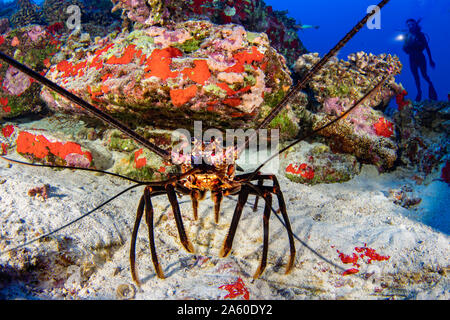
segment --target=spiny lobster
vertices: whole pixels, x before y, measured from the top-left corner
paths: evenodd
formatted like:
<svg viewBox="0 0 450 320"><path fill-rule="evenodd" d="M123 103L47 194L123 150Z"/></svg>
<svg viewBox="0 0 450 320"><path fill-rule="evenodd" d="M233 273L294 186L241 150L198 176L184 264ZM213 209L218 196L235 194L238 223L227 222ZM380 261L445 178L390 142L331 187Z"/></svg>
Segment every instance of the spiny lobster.
<svg viewBox="0 0 450 320"><path fill-rule="evenodd" d="M343 118L380 88L392 74L388 73L381 81L350 108L330 122L302 137L297 139L273 155L252 172L243 174L237 174L235 161L242 150L248 146L250 140L254 139L259 129L266 127L309 81L367 22L370 17L375 14L374 10L357 23L340 41L289 90L283 99L257 127L253 134L240 146L234 146L226 149L214 146L214 154L206 153L205 149L215 144L215 139L208 144L201 141L194 142L193 153L184 156L181 162L181 172L163 181L151 182L139 181L116 174L94 169L40 164L32 164L10 159L0 156L4 160L17 163L38 166L76 169L101 172L123 178L136 183L119 194L78 218L55 230L2 253L20 248L50 235L82 219L124 193L139 186L145 186L143 194L140 199L131 239L130 257L131 275L136 284L140 285L135 266L135 250L138 231L143 215L148 226L148 234L151 255L156 274L160 279L165 277L158 260L155 245L153 222L154 216L152 198L159 195L167 195L173 211L179 237L183 246L188 252L193 253L194 249L186 234L177 198L177 193L191 196L194 218L197 219L198 203L204 197L206 192L210 190L214 204L215 221L218 222L221 203L224 196L238 195L238 199L229 230L220 253L221 258L227 256L230 252L237 227L244 207L250 194L256 196L254 211L260 196L265 202L263 217L263 251L260 264L254 275L257 279L266 268L269 239L269 219L272 211L286 228L290 247L290 257L286 267L286 274L290 272L294 264L296 252L293 233L290 225L285 202L279 183L274 174L260 174L260 169L272 159L304 139L315 134ZM4 61L88 111L105 122L118 129L168 162L172 160L171 153L152 143L122 123L75 95L0 51L0 59ZM272 196L277 198L279 210L275 211L272 206ZM390 0L384 0L377 5L381 10ZM263 184L268 180L272 183L269 187ZM191 161L195 158L206 161ZM282 219L277 215L280 211Z"/></svg>

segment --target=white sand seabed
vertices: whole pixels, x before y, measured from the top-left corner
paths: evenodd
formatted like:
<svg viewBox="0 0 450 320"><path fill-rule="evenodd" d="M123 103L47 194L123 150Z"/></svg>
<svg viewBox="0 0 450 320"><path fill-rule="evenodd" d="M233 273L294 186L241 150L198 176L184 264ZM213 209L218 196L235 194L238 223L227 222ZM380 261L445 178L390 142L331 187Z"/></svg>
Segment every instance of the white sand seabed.
<svg viewBox="0 0 450 320"><path fill-rule="evenodd" d="M185 228L196 250L195 254L186 253L179 242L172 211L165 196L154 198L156 248L167 279L162 280L155 277L148 244L147 226L142 221L137 244L137 266L143 285L139 288L132 283L129 264L129 245L137 206L143 187L130 191L91 215L54 235L54 240L40 241L20 250L0 255L1 273L15 273L15 278L0 286L0 296L7 299L29 297L48 298L115 299L127 294L138 299L224 299L229 292L219 287L242 278L251 299L446 299L450 299L448 274L449 260L449 185L436 180L427 185L416 185L412 178L413 174L401 168L391 173L379 174L374 166L363 166L361 174L346 183L309 186L295 183L278 174L294 233L307 247L295 239L297 254L293 271L286 276L283 272L290 253L286 231L275 215L271 215L268 263L265 273L258 279L251 278L259 265L262 249L262 215L264 204L260 200L258 211L254 213L251 208L254 198L250 197L237 231L231 254L225 258L219 258L219 253L228 229L237 200L236 196L224 199L219 224L214 223L213 204L209 196L200 205L198 222L193 220L190 200L187 196L180 199ZM0 252L6 250L59 227L78 217L132 184L118 178L79 171L39 168L13 164L0 160ZM423 201L412 210L394 204L388 189L400 187L410 183ZM367 258L360 258L357 266L342 263L337 250L349 256L366 244L382 256L390 256L389 260L368 262ZM44 202L27 195L28 189L45 184L51 185L49 198ZM123 284L135 289L136 293L122 293ZM352 275L343 275L344 270L356 268L360 271ZM27 265L37 265L27 278ZM28 277L37 277L32 282Z"/></svg>

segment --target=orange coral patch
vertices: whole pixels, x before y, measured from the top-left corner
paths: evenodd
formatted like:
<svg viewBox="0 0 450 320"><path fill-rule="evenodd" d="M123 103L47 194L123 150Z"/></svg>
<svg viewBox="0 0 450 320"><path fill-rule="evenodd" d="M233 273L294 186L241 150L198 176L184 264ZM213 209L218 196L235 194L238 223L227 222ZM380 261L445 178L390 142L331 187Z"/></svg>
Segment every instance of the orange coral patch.
<svg viewBox="0 0 450 320"><path fill-rule="evenodd" d="M74 153L86 156L87 160L88 158L91 163L92 159L92 155L88 152L82 152L81 146L74 142L65 142L65 143L57 141L55 142L50 142L45 136L41 135L37 135L37 136L25 131L20 132L16 141L17 147L17 152L24 154L30 154L34 155L37 159L42 159L51 154L60 158L65 159L68 154Z"/></svg>
<svg viewBox="0 0 450 320"><path fill-rule="evenodd" d="M110 90L110 88L106 85L102 85L101 87L101 91L105 94L107 94Z"/></svg>
<svg viewBox="0 0 450 320"><path fill-rule="evenodd" d="M196 95L197 91L197 87L193 85L185 89L174 89L170 90L170 94L171 100L174 105L178 107L181 106L186 103L190 100Z"/></svg>
<svg viewBox="0 0 450 320"><path fill-rule="evenodd" d="M135 152L135 165L136 169L139 169L145 166L146 164L146 158L142 158L138 159L141 154L142 156L143 150L144 149L140 149Z"/></svg>
<svg viewBox="0 0 450 320"><path fill-rule="evenodd" d="M248 86L240 89L236 91L230 88L229 85L223 82L221 82L216 84L218 87L226 91L227 95L230 96L237 94L246 92L251 90L251 86Z"/></svg>
<svg viewBox="0 0 450 320"><path fill-rule="evenodd" d="M129 45L125 50L122 56L120 57L113 56L106 61L107 64L130 64L133 59L136 53L136 45Z"/></svg>
<svg viewBox="0 0 450 320"><path fill-rule="evenodd" d="M233 55L233 58L237 61L235 65L226 69L225 72L234 72L241 73L245 71L244 66L244 64L252 64L254 61L259 62L264 58L264 54L260 53L255 46L252 46L252 52L245 51L237 53Z"/></svg>
<svg viewBox="0 0 450 320"><path fill-rule="evenodd" d="M106 74L101 77L102 81L103 82L104 82L108 79L114 76L112 75L114 74L108 73Z"/></svg>
<svg viewBox="0 0 450 320"><path fill-rule="evenodd" d="M210 78L211 74L207 64L207 60L194 60L194 63L195 67L193 68L185 68L182 72L185 77L187 77L192 80L199 84L204 85L206 81Z"/></svg>
<svg viewBox="0 0 450 320"><path fill-rule="evenodd" d="M149 73L145 75L145 78L149 78L153 76L166 80L169 78L174 78L178 76L179 72L174 72L170 70L170 65L172 61L172 58L182 56L182 52L176 48L171 47L163 49L154 49L151 55L146 62L147 68L144 70Z"/></svg>

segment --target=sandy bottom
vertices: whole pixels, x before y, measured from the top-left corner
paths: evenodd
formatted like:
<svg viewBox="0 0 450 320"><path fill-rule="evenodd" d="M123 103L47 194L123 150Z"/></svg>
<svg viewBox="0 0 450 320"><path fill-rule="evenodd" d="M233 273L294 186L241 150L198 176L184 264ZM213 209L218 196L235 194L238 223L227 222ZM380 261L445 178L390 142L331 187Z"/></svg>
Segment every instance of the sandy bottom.
<svg viewBox="0 0 450 320"><path fill-rule="evenodd" d="M143 285L137 287L131 279L129 261L129 246L136 210L143 188L139 187L121 196L86 218L43 240L12 252L4 253L8 249L55 229L80 216L131 185L117 178L85 172L30 167L0 161L0 298L83 299L255 299L450 299L448 274L449 268L449 185L436 180L426 185L418 185L412 178L415 174L401 169L391 173L379 174L373 166L364 166L360 175L347 183L310 186L293 183L280 175L280 181L295 236L296 256L293 272L285 276L284 269L289 256L289 245L286 231L274 213L270 219L270 239L267 269L258 280L252 277L260 262L262 250L262 213L264 208L261 200L257 212L252 212L253 196L249 199L238 228L231 254L225 258L218 257L231 220L237 197L224 199L219 225L214 223L213 204L209 196L200 204L199 219L194 222L189 197L180 198L184 222L188 235L196 250L195 254L186 253L179 242L172 211L165 196L154 198L157 251L166 279L162 280L155 276L148 246L147 227L143 221L139 232L136 252L138 273ZM408 184L422 200L418 206L407 209L395 204L389 189L399 189ZM49 198L44 201L28 196L28 189L49 184ZM235 294L230 296L229 285L233 286Z"/></svg>

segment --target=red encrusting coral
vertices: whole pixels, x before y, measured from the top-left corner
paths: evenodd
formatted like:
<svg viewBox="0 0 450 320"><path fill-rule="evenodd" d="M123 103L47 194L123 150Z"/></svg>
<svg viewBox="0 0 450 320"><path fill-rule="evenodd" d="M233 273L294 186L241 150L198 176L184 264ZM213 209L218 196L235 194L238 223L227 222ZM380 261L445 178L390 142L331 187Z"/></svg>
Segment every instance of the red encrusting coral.
<svg viewBox="0 0 450 320"><path fill-rule="evenodd" d="M240 105L242 101L240 98L226 98L228 99L224 99L223 102L225 104L232 107L236 107Z"/></svg>
<svg viewBox="0 0 450 320"><path fill-rule="evenodd" d="M7 138L11 136L14 131L14 126L12 125L6 125L6 126L2 128L2 133L5 138Z"/></svg>
<svg viewBox="0 0 450 320"><path fill-rule="evenodd" d="M388 138L392 136L394 132L393 125L393 123L389 121L382 117L373 125L376 135L381 136L387 137Z"/></svg>
<svg viewBox="0 0 450 320"><path fill-rule="evenodd" d="M219 289L223 289L228 291L229 293L223 298L228 299L232 299L242 295L245 300L249 300L249 292L245 286L243 280L239 277L237 281L234 283L220 286Z"/></svg>
<svg viewBox="0 0 450 320"><path fill-rule="evenodd" d="M359 252L357 253L361 253L360 256L362 258L367 257L368 259L367 263L370 264L373 260L378 261L384 261L389 260L390 256L383 256L377 253L374 249L370 248L369 249L365 243L363 247L355 247L355 251Z"/></svg>
<svg viewBox="0 0 450 320"><path fill-rule="evenodd" d="M338 250L337 250L339 257L344 264L351 264L358 267L361 265L357 264L357 263L359 259L359 256L355 253L352 254L352 256L348 255L346 255Z"/></svg>
<svg viewBox="0 0 450 320"><path fill-rule="evenodd" d="M359 269L353 268L352 268L345 270L342 274L343 276L353 274L355 274L359 272Z"/></svg>
<svg viewBox="0 0 450 320"><path fill-rule="evenodd" d="M134 155L134 164L136 169L140 169L146 165L147 161L146 157L138 159L142 154L143 153L143 149L140 149L136 151Z"/></svg>
<svg viewBox="0 0 450 320"><path fill-rule="evenodd" d="M253 62L260 62L264 59L264 54L260 53L257 49L257 47L253 46L252 48L252 52L245 51L234 54L233 57L236 61L236 64L226 69L225 72L230 72L243 73L245 70L244 65L247 64L252 65Z"/></svg>
<svg viewBox="0 0 450 320"><path fill-rule="evenodd" d="M65 25L61 22L57 22L53 24L46 27L46 29L49 33L54 34L58 33L63 30L64 26Z"/></svg>
<svg viewBox="0 0 450 320"><path fill-rule="evenodd" d="M170 66L172 59L184 55L179 49L173 47L169 47L164 49L153 49L151 56L147 59L145 63L148 67L144 70L149 73L144 76L147 78L154 76L166 80L169 78L174 78L178 76L179 72L175 72L171 71Z"/></svg>
<svg viewBox="0 0 450 320"><path fill-rule="evenodd" d="M136 53L137 53L136 49L136 45L131 45L127 46L121 57L112 56L105 62L108 64L128 64L132 62Z"/></svg>
<svg viewBox="0 0 450 320"><path fill-rule="evenodd" d="M197 88L195 84L191 86L184 89L171 89L170 91L170 95L172 103L176 106L179 107L183 105L196 96L197 92Z"/></svg>
<svg viewBox="0 0 450 320"><path fill-rule="evenodd" d="M301 165L294 164L290 163L292 164L289 164L285 171L288 173L294 174L296 175L300 175L305 178L310 180L314 178L315 174L314 170L312 167L305 163L299 164Z"/></svg>
<svg viewBox="0 0 450 320"><path fill-rule="evenodd" d="M342 275L346 275L358 273L359 271L360 264L358 264L359 259L362 259L364 262L364 258L369 258L365 262L370 265L374 261L386 261L390 259L390 256L383 256L377 253L374 249L367 247L367 243L362 247L355 247L354 249L357 253L353 252L352 255L347 255L343 253L338 250L336 250L339 255L340 260L345 264L352 264L353 268L345 270Z"/></svg>
<svg viewBox="0 0 450 320"><path fill-rule="evenodd" d="M206 81L210 78L211 74L206 60L194 60L194 68L186 68L180 72L184 75L184 76L199 84L204 85Z"/></svg>
<svg viewBox="0 0 450 320"><path fill-rule="evenodd" d="M56 67L59 72L63 72L62 77L73 77L82 76L84 73L84 69L87 65L87 61L83 61L78 63L74 66L71 62L64 60L60 62L59 62Z"/></svg>
<svg viewBox="0 0 450 320"><path fill-rule="evenodd" d="M406 106L410 104L410 101L405 101L405 99L404 99L407 94L407 92L408 91L404 90L402 92L396 95L396 102L400 111Z"/></svg>
<svg viewBox="0 0 450 320"><path fill-rule="evenodd" d="M9 101L7 97L1 97L0 100L0 105L1 105L4 112L7 113L11 112L11 108L12 107L8 106Z"/></svg>

